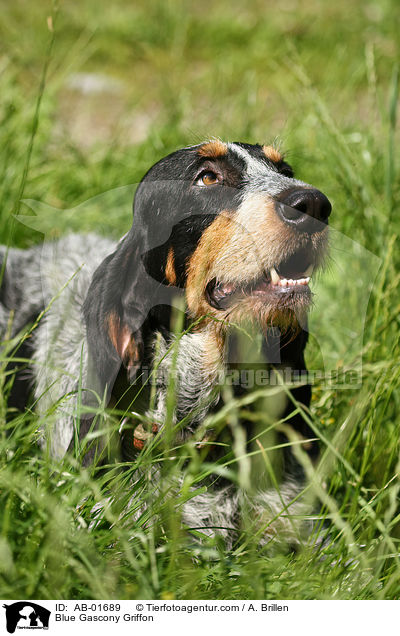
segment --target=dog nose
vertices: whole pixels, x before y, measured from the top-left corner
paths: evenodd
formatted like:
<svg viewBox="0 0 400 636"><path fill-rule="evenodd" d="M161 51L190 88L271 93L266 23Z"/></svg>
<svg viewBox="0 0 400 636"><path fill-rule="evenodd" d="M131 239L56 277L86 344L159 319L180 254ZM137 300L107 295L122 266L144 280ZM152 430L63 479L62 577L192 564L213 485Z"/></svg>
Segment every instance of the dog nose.
<svg viewBox="0 0 400 636"><path fill-rule="evenodd" d="M294 227L300 231L311 233L322 231L328 222L328 218L331 212L331 205L328 199L323 193L316 189L298 188L286 191L277 197L276 210L280 218L286 223Z"/></svg>

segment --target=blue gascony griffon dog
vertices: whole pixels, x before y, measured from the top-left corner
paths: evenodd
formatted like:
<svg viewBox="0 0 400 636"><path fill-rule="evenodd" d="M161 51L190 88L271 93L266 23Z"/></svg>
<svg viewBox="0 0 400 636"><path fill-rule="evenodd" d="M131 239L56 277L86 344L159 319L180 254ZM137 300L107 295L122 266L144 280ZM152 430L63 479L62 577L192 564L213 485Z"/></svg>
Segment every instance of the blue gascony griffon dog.
<svg viewBox="0 0 400 636"><path fill-rule="evenodd" d="M319 190L294 178L292 169L274 147L212 140L176 151L156 163L143 178L135 193L133 226L118 243L95 235L73 235L27 250L1 248L2 276L0 292L0 338L9 339L35 320L46 309L32 335L17 354L30 360L30 371L17 369L9 404L22 410L33 393L37 410L43 417L42 438L54 457L61 457L97 425L89 410L101 401L130 413L119 426L120 458L130 461L164 435L168 404L168 385L173 366L176 377L172 427L175 444L194 439L193 449L201 454L207 450L210 462L222 462L232 453L234 433L228 425L216 431L201 430L208 415L222 408L227 395L223 388L225 374L236 372L229 396L245 397L251 388L241 380L243 370L291 369L297 375L305 371L304 352L307 340L307 313L311 304L310 277L323 264L327 252L329 201ZM253 478L254 492L245 494L225 477L213 475L201 493L182 505L182 523L212 534L215 528L231 543L244 498L251 516L265 526L265 541L289 526L278 515L302 512L302 503L294 500L301 487L301 471L285 437L280 493ZM312 459L318 455L318 443L298 409L290 418L295 406L285 393L272 415L294 431ZM254 362L240 346L240 326L255 328L260 337L260 357ZM256 429L254 417L240 423L246 451L264 442ZM311 386L300 382L290 391L295 400L307 407L311 398ZM171 315L183 306L183 332L178 337L171 327ZM101 451L99 443L87 444L83 463L90 464ZM149 371L156 370L152 401L146 400Z"/></svg>

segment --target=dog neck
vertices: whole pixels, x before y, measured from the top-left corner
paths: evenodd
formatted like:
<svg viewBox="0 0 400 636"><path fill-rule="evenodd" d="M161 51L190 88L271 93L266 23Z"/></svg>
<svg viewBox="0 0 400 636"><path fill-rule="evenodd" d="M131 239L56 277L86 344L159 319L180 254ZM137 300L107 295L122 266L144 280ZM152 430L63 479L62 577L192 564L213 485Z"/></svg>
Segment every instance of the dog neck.
<svg viewBox="0 0 400 636"><path fill-rule="evenodd" d="M218 323L210 323L201 330L185 333L179 337L158 333L153 343L153 354L152 366L154 370L156 387L156 404L151 416L161 428L166 416L166 404L168 389L172 382L175 395L175 422L188 417L188 430L194 430L218 400L222 385L230 382L228 376L236 373L235 392L242 393L249 390L248 373L283 367L297 368L301 365L303 350L305 345L304 332L282 332L273 327L263 332L253 333L243 330L223 331ZM263 378L264 384L268 382L268 378ZM243 383L240 374L244 377Z"/></svg>

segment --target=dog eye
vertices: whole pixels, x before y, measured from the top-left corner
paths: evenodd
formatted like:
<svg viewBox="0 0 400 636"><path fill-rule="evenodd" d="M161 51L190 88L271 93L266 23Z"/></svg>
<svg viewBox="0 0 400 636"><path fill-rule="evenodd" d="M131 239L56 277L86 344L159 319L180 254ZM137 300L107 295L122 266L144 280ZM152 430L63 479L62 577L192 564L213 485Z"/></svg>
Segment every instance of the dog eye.
<svg viewBox="0 0 400 636"><path fill-rule="evenodd" d="M215 173L212 171L207 171L202 174L196 181L196 185L203 186L209 186L214 185L220 182L221 180L220 176Z"/></svg>

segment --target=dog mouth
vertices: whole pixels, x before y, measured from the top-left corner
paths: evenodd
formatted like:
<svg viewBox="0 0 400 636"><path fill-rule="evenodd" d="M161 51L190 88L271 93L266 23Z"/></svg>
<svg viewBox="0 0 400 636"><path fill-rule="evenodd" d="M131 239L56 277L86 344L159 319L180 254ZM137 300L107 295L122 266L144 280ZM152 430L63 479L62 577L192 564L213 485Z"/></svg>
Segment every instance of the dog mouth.
<svg viewBox="0 0 400 636"><path fill-rule="evenodd" d="M207 301L213 308L222 311L227 310L239 302L249 298L257 299L266 304L284 305L287 309L290 305L295 306L298 302L311 301L311 294L309 283L315 268L315 264L310 255L308 250L301 250L267 270L257 279L249 283L240 284L224 282L215 277L208 282L205 293Z"/></svg>

